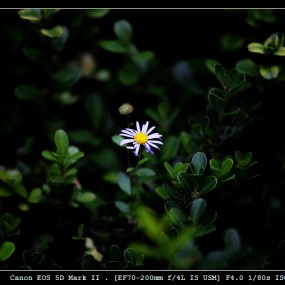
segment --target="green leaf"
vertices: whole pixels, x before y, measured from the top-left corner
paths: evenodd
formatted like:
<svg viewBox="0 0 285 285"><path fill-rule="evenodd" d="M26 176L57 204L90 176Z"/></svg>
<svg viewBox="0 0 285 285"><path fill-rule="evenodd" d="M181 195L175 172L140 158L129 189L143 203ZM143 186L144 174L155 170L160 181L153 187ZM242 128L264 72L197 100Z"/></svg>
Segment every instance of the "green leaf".
<svg viewBox="0 0 285 285"><path fill-rule="evenodd" d="M183 188L185 190L189 192L190 193L192 192L192 188L194 191L194 185L192 185L194 183L191 183L191 186L188 182L192 182L190 181L189 181L190 175L184 172L180 172L179 174L178 172L177 178L179 182Z"/></svg>
<svg viewBox="0 0 285 285"><path fill-rule="evenodd" d="M1 217L0 223L1 221L1 225L3 225L7 233L9 234L16 230L20 223L20 218L16 217L14 218L11 214L7 213L3 214Z"/></svg>
<svg viewBox="0 0 285 285"><path fill-rule="evenodd" d="M17 184L13 184L12 186L15 192L19 195L25 198L29 197L28 196L27 190L26 190L25 186L21 183L15 183Z"/></svg>
<svg viewBox="0 0 285 285"><path fill-rule="evenodd" d="M57 154L58 154L63 156L67 154L69 146L69 139L67 134L64 130L60 129L55 132L55 146L56 144Z"/></svg>
<svg viewBox="0 0 285 285"><path fill-rule="evenodd" d="M120 262L122 259L122 255L121 250L119 246L115 244L113 244L110 248L109 253L110 251L110 260L112 261L116 261Z"/></svg>
<svg viewBox="0 0 285 285"><path fill-rule="evenodd" d="M225 238L225 245L227 249L233 253L235 253L241 250L241 242L240 237L237 231L238 230L233 229L229 229L226 231Z"/></svg>
<svg viewBox="0 0 285 285"><path fill-rule="evenodd" d="M134 173L138 176L154 176L156 174L155 171L149 168L141 168L139 169Z"/></svg>
<svg viewBox="0 0 285 285"><path fill-rule="evenodd" d="M107 15L110 11L110 9L88 9L86 12L87 15L92 18L101 18Z"/></svg>
<svg viewBox="0 0 285 285"><path fill-rule="evenodd" d="M127 53L129 49L129 46L119 41L111 40L103 40L99 42L99 46L104 49L110 52L119 53Z"/></svg>
<svg viewBox="0 0 285 285"><path fill-rule="evenodd" d="M28 197L28 202L33 203L37 203L41 200L42 192L41 188L34 188L30 193Z"/></svg>
<svg viewBox="0 0 285 285"><path fill-rule="evenodd" d="M164 162L164 165L169 174L171 178L171 179L175 180L176 178L176 174L175 176L174 171L170 164L168 162Z"/></svg>
<svg viewBox="0 0 285 285"><path fill-rule="evenodd" d="M114 31L117 37L123 42L127 44L129 44L131 40L132 36L133 33L131 24L127 21L125 20L122 20L115 22L114 27Z"/></svg>
<svg viewBox="0 0 285 285"><path fill-rule="evenodd" d="M195 199L191 207L190 214L191 217L195 225L197 223L199 219L202 215L204 212L206 208L207 204L205 200L201 198L197 198L199 199Z"/></svg>
<svg viewBox="0 0 285 285"><path fill-rule="evenodd" d="M138 62L143 61L147 61L147 62L151 60L155 57L155 54L151 51L142 51L144 52L139 52L132 55L132 57L133 61Z"/></svg>
<svg viewBox="0 0 285 285"><path fill-rule="evenodd" d="M127 203L119 201L117 201L116 200L115 205L121 212L126 214L130 214L130 207Z"/></svg>
<svg viewBox="0 0 285 285"><path fill-rule="evenodd" d="M192 158L190 166L191 166L193 174L198 175L203 173L206 168L207 164L207 159L206 155L202 152L196 152Z"/></svg>
<svg viewBox="0 0 285 285"><path fill-rule="evenodd" d="M206 61L206 65L209 70L214 74L215 74L215 68L218 63L221 67L221 65L218 61L211 59L207 59Z"/></svg>
<svg viewBox="0 0 285 285"><path fill-rule="evenodd" d="M42 155L44 158L53 162L58 162L58 161L57 157L53 154L53 152L46 150L45 149L42 153Z"/></svg>
<svg viewBox="0 0 285 285"><path fill-rule="evenodd" d="M212 224L207 224L199 226L198 224L195 234L196 237L201 237L206 235L216 230L216 226Z"/></svg>
<svg viewBox="0 0 285 285"><path fill-rule="evenodd" d="M254 53L265 54L264 47L261 43L249 43L247 47L249 51Z"/></svg>
<svg viewBox="0 0 285 285"><path fill-rule="evenodd" d="M82 192L84 193L79 192L76 197L76 200L81 203L89 203L93 202L96 198L96 195L94 193L90 192Z"/></svg>
<svg viewBox="0 0 285 285"><path fill-rule="evenodd" d="M216 186L218 182L217 178L215 176L211 175L212 176L208 176L204 179L202 181L201 185L199 185L200 187L200 195L204 195L210 192L215 189Z"/></svg>
<svg viewBox="0 0 285 285"><path fill-rule="evenodd" d="M112 141L119 146L120 146L120 142L124 139L120 136L118 135L113 135L112 137Z"/></svg>
<svg viewBox="0 0 285 285"><path fill-rule="evenodd" d="M41 14L40 9L23 9L18 11L18 14L22 19L27 20L34 23L35 22L37 22L41 20Z"/></svg>
<svg viewBox="0 0 285 285"><path fill-rule="evenodd" d="M81 158L84 157L84 153L82 151L78 151L78 152L68 157L65 162L65 167L68 167L76 162Z"/></svg>
<svg viewBox="0 0 285 285"><path fill-rule="evenodd" d="M268 80L274 79L278 77L279 71L279 66L272 66L268 67L266 66L262 66L264 67L260 67L259 71L263 78L267 79Z"/></svg>
<svg viewBox="0 0 285 285"><path fill-rule="evenodd" d="M245 74L240 72L236 69L233 69L230 73L230 86L231 92L236 89L238 88L246 82Z"/></svg>
<svg viewBox="0 0 285 285"><path fill-rule="evenodd" d="M172 201L167 201L165 204L165 209L170 218L175 225L176 225L181 229L185 228L184 223L187 220L185 215L183 211L181 210L177 204Z"/></svg>
<svg viewBox="0 0 285 285"><path fill-rule="evenodd" d="M135 265L136 263L137 254L135 250L131 248L127 248L124 252L124 258L125 262L130 264Z"/></svg>
<svg viewBox="0 0 285 285"><path fill-rule="evenodd" d="M119 172L118 179L118 184L121 190L122 190L129 195L131 195L131 182L129 176L128 176L124 173L123 172Z"/></svg>
<svg viewBox="0 0 285 285"><path fill-rule="evenodd" d="M125 85L130 85L134 84L139 80L140 74L138 70L135 66L131 65L127 64L129 65L125 65L122 69L121 68L117 76L119 82Z"/></svg>
<svg viewBox="0 0 285 285"><path fill-rule="evenodd" d="M14 92L15 92L16 97L22 100L34 102L39 103L42 99L41 95L39 91L35 86L26 84L23 84L16 87Z"/></svg>
<svg viewBox="0 0 285 285"><path fill-rule="evenodd" d="M156 194L161 198L166 201L170 199L171 197L171 196L165 189L165 187L157 187L155 190Z"/></svg>
<svg viewBox="0 0 285 285"><path fill-rule="evenodd" d="M42 34L47 37L53 38L57 38L62 36L64 33L64 28L60 26L56 26L50 29L42 29L40 30L41 34Z"/></svg>
<svg viewBox="0 0 285 285"><path fill-rule="evenodd" d="M8 188L4 186L0 186L0 197L9 197L13 195L12 191Z"/></svg>
<svg viewBox="0 0 285 285"><path fill-rule="evenodd" d="M219 64L216 64L215 67L215 73L218 80L222 86L223 88L228 85L228 83L227 79L225 75L225 71L223 67Z"/></svg>
<svg viewBox="0 0 285 285"><path fill-rule="evenodd" d="M226 159L222 162L221 169L223 171L224 175L228 173L231 169L233 165L233 159L229 158Z"/></svg>
<svg viewBox="0 0 285 285"><path fill-rule="evenodd" d="M10 242L5 242L0 245L0 261L2 261L2 262L6 260L12 255L15 250L15 246L14 243Z"/></svg>
<svg viewBox="0 0 285 285"><path fill-rule="evenodd" d="M181 172L186 172L189 166L189 164L187 163L178 162L174 167L174 175L176 180L176 178L178 173Z"/></svg>
<svg viewBox="0 0 285 285"><path fill-rule="evenodd" d="M225 99L223 98L224 94L220 89L216 88L210 88L208 94L208 100L210 104L215 111L219 113L222 113L225 105Z"/></svg>
<svg viewBox="0 0 285 285"><path fill-rule="evenodd" d="M28 46L24 46L23 48L23 52L25 56L31 60L31 61L36 62L43 60L44 56L45 58L45 53L35 48Z"/></svg>
<svg viewBox="0 0 285 285"><path fill-rule="evenodd" d="M58 88L66 89L71 87L72 86L79 80L81 76L81 71L75 66L71 65L67 67L65 67L55 72L51 77L55 83Z"/></svg>
<svg viewBox="0 0 285 285"><path fill-rule="evenodd" d="M236 63L236 66L239 71L244 73L255 78L258 78L260 76L259 69L258 65L251 59L243 59L245 60L241 60Z"/></svg>

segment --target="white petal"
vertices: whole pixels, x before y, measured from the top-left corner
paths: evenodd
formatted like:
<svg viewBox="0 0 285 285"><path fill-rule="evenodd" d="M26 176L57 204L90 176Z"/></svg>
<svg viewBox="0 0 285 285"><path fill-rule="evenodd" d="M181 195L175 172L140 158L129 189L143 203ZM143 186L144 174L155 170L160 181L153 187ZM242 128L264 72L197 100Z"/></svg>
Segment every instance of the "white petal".
<svg viewBox="0 0 285 285"><path fill-rule="evenodd" d="M152 127L145 133L149 134L154 128L155 130L155 126Z"/></svg>
<svg viewBox="0 0 285 285"><path fill-rule="evenodd" d="M127 134L134 135L135 133L135 131L130 129L124 129L126 130L122 130L121 133L126 133Z"/></svg>
<svg viewBox="0 0 285 285"><path fill-rule="evenodd" d="M136 130L129 128L124 129L132 133L135 133L136 131Z"/></svg>
<svg viewBox="0 0 285 285"><path fill-rule="evenodd" d="M163 144L163 142L154 140L148 140L149 143L154 143Z"/></svg>
<svg viewBox="0 0 285 285"><path fill-rule="evenodd" d="M134 138L134 135L132 134L127 134L121 133L120 136L127 137Z"/></svg>
<svg viewBox="0 0 285 285"><path fill-rule="evenodd" d="M158 138L161 138L163 136L157 133L155 133L150 135L149 134L148 139Z"/></svg>
<svg viewBox="0 0 285 285"><path fill-rule="evenodd" d="M136 156L138 156L139 148L140 150L140 144L138 144L134 147L136 148L135 153Z"/></svg>
<svg viewBox="0 0 285 285"><path fill-rule="evenodd" d="M142 133L146 133L148 128L149 122L147 121L142 127Z"/></svg>
<svg viewBox="0 0 285 285"><path fill-rule="evenodd" d="M149 145L158 149L160 148L154 144L153 144L150 142L146 143L149 144Z"/></svg>
<svg viewBox="0 0 285 285"><path fill-rule="evenodd" d="M128 146L125 148L130 149L134 149L134 147L132 146Z"/></svg>
<svg viewBox="0 0 285 285"><path fill-rule="evenodd" d="M140 126L138 121L136 122L137 132L140 132Z"/></svg>
<svg viewBox="0 0 285 285"><path fill-rule="evenodd" d="M134 141L133 139L125 139L120 142L120 146L124 145L125 144L130 143Z"/></svg>
<svg viewBox="0 0 285 285"><path fill-rule="evenodd" d="M147 152L150 152L148 153L154 154L154 153L151 149L149 145L146 143L144 145Z"/></svg>

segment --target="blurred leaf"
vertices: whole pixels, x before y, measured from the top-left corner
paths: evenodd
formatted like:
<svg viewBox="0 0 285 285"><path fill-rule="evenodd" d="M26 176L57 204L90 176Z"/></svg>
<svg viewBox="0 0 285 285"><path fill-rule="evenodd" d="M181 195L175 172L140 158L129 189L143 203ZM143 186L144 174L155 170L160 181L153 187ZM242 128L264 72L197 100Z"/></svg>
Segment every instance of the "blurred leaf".
<svg viewBox="0 0 285 285"><path fill-rule="evenodd" d="M113 135L112 137L112 141L119 146L120 146L120 142L124 139L120 136L118 135Z"/></svg>
<svg viewBox="0 0 285 285"><path fill-rule="evenodd" d="M42 29L40 30L43 35L51 38L57 38L62 36L64 32L64 31L63 27L59 26L56 26L50 29Z"/></svg>
<svg viewBox="0 0 285 285"><path fill-rule="evenodd" d="M119 172L118 180L118 184L121 190L122 190L129 195L131 195L131 184L129 176L128 176L124 173L123 172Z"/></svg>
<svg viewBox="0 0 285 285"><path fill-rule="evenodd" d="M0 221L2 226L3 226L8 234L9 234L16 230L20 223L21 219L17 217L14 218L10 213L4 213L1 217Z"/></svg>
<svg viewBox="0 0 285 285"><path fill-rule="evenodd" d="M100 143L100 138L96 137L94 133L90 130L86 129L80 129L76 130L73 130L68 133L68 134L70 141L72 141L76 144L85 144L94 146L98 146Z"/></svg>
<svg viewBox="0 0 285 285"><path fill-rule="evenodd" d="M164 143L162 151L161 150L162 154L161 160L165 161L169 161L170 160L176 156L179 149L180 143L180 141L178 137L174 136L170 135L172 136L168 136L164 141Z"/></svg>
<svg viewBox="0 0 285 285"><path fill-rule="evenodd" d="M80 69L72 65L65 67L55 72L51 77L56 85L57 88L66 90L66 89L71 87L80 79L81 75Z"/></svg>
<svg viewBox="0 0 285 285"><path fill-rule="evenodd" d="M264 67L260 67L259 71L263 78L267 79L268 80L274 79L278 77L279 71L279 67L277 66L272 66L268 67L266 66L262 66Z"/></svg>
<svg viewBox="0 0 285 285"><path fill-rule="evenodd" d="M118 201L117 202L116 200L115 205L121 212L126 214L130 214L130 208L128 204L124 202Z"/></svg>
<svg viewBox="0 0 285 285"><path fill-rule="evenodd" d="M151 51L142 51L144 52L139 52L135 54L132 55L132 59L137 62L142 61L148 61L152 60L155 56L155 54Z"/></svg>
<svg viewBox="0 0 285 285"><path fill-rule="evenodd" d="M37 22L41 20L41 14L40 9L22 9L18 11L19 17L25 20L27 20L33 22Z"/></svg>
<svg viewBox="0 0 285 285"><path fill-rule="evenodd" d="M134 173L138 176L154 176L156 174L155 171L149 168L140 168Z"/></svg>
<svg viewBox="0 0 285 285"><path fill-rule="evenodd" d="M216 230L216 226L212 224L206 224L202 225L198 225L196 229L195 236L197 237L201 237L206 235Z"/></svg>
<svg viewBox="0 0 285 285"><path fill-rule="evenodd" d="M31 46L25 46L24 45L23 50L24 55L32 61L37 62L43 60L45 56L45 53Z"/></svg>
<svg viewBox="0 0 285 285"><path fill-rule="evenodd" d="M43 98L42 97L39 90L35 87L36 86L25 84L21 84L23 85L18 85L15 89L15 93L16 97L22 100L31 101L31 102L40 103Z"/></svg>
<svg viewBox="0 0 285 285"><path fill-rule="evenodd" d="M56 156L54 156L53 152L46 150L45 149L42 153L42 156L46 159L54 162L58 162L58 160Z"/></svg>
<svg viewBox="0 0 285 285"><path fill-rule="evenodd" d="M125 85L131 85L135 83L139 80L140 75L138 69L133 66L134 65L125 65L119 72L117 76L118 76L118 78L119 82Z"/></svg>
<svg viewBox="0 0 285 285"><path fill-rule="evenodd" d="M123 42L127 44L130 43L132 36L133 33L131 24L127 21L125 20L121 20L116 22L115 21L114 27L114 31L117 37Z"/></svg>
<svg viewBox="0 0 285 285"><path fill-rule="evenodd" d="M243 59L245 60L241 60L236 63L236 66L239 71L244 73L250 76L257 78L260 76L259 69L258 65L251 59Z"/></svg>
<svg viewBox="0 0 285 285"><path fill-rule="evenodd" d="M161 198L166 201L170 199L171 195L165 190L165 187L157 187L155 190L156 194Z"/></svg>
<svg viewBox="0 0 285 285"><path fill-rule="evenodd" d="M125 44L119 41L111 40L103 40L99 42L99 46L104 49L110 52L119 53L127 53L129 49L128 45Z"/></svg>
<svg viewBox="0 0 285 285"><path fill-rule="evenodd" d="M0 261L2 261L2 262L6 260L12 255L15 250L15 246L14 243L10 242L5 242L0 245Z"/></svg>
<svg viewBox="0 0 285 285"><path fill-rule="evenodd" d="M241 242L240 237L237 231L238 230L233 229L229 229L226 231L225 238L225 243L226 249L232 252L232 253L236 253L241 250Z"/></svg>
<svg viewBox="0 0 285 285"><path fill-rule="evenodd" d="M94 193L90 192L82 192L84 193L79 192L76 197L76 200L81 203L89 203L95 200L96 199L96 195Z"/></svg>
<svg viewBox="0 0 285 285"><path fill-rule="evenodd" d="M101 18L107 15L110 11L110 9L88 9L86 12L87 15L92 18Z"/></svg>
<svg viewBox="0 0 285 285"><path fill-rule="evenodd" d="M37 203L41 200L42 192L41 188L33 188L28 197L28 202L33 203Z"/></svg>
<svg viewBox="0 0 285 285"><path fill-rule="evenodd" d="M67 154L69 146L69 139L67 134L64 130L60 129L55 132L55 146L56 144L57 154L58 154L63 156Z"/></svg>
<svg viewBox="0 0 285 285"><path fill-rule="evenodd" d="M249 51L254 53L265 54L264 48L263 44L259 43L249 43L247 47Z"/></svg>
<svg viewBox="0 0 285 285"><path fill-rule="evenodd" d="M13 195L12 191L8 188L1 185L0 188L0 197L9 197Z"/></svg>

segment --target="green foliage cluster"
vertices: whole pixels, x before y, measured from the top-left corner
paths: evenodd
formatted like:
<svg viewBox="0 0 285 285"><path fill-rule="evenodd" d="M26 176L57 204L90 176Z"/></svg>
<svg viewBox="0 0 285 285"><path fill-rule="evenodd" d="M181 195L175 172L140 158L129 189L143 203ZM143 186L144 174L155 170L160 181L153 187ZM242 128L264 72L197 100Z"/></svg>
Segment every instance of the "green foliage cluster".
<svg viewBox="0 0 285 285"><path fill-rule="evenodd" d="M2 68L5 73L2 78L0 134L0 269L179 269L285 269L284 184L285 146L282 131L284 120L285 101L282 93L285 85L284 11L267 9L195 11L173 11L173 20L163 11L95 9L68 10L58 9L21 9L5 11L7 17L1 17L2 53ZM163 145L149 153L142 146L137 157L130 148L119 144L124 138L119 135L124 128L135 129L136 121L142 124L148 121L162 137ZM175 17L189 26L198 16L214 27L197 25L182 31L174 25ZM184 41L191 44L183 49ZM215 22L217 14L221 20ZM157 35L156 26L161 34Z"/></svg>

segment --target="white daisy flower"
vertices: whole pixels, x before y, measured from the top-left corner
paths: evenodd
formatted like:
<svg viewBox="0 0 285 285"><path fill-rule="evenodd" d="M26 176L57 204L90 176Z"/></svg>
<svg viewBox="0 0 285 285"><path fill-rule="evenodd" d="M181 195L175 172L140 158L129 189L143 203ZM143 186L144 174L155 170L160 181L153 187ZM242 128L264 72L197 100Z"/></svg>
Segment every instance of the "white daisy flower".
<svg viewBox="0 0 285 285"><path fill-rule="evenodd" d="M139 122L136 122L136 130L134 129L127 128L121 131L120 136L127 137L127 138L122 140L120 143L121 146L130 143L134 145L132 146L127 146L128 149L132 149L135 150L135 155L138 156L141 144L145 147L146 151L152 154L153 154L153 152L151 148L152 147L159 149L159 147L155 144L163 144L161 140L162 135L158 133L149 134L154 130L152 129L156 128L154 126L149 129L148 128L149 124L148 120L141 128Z"/></svg>

